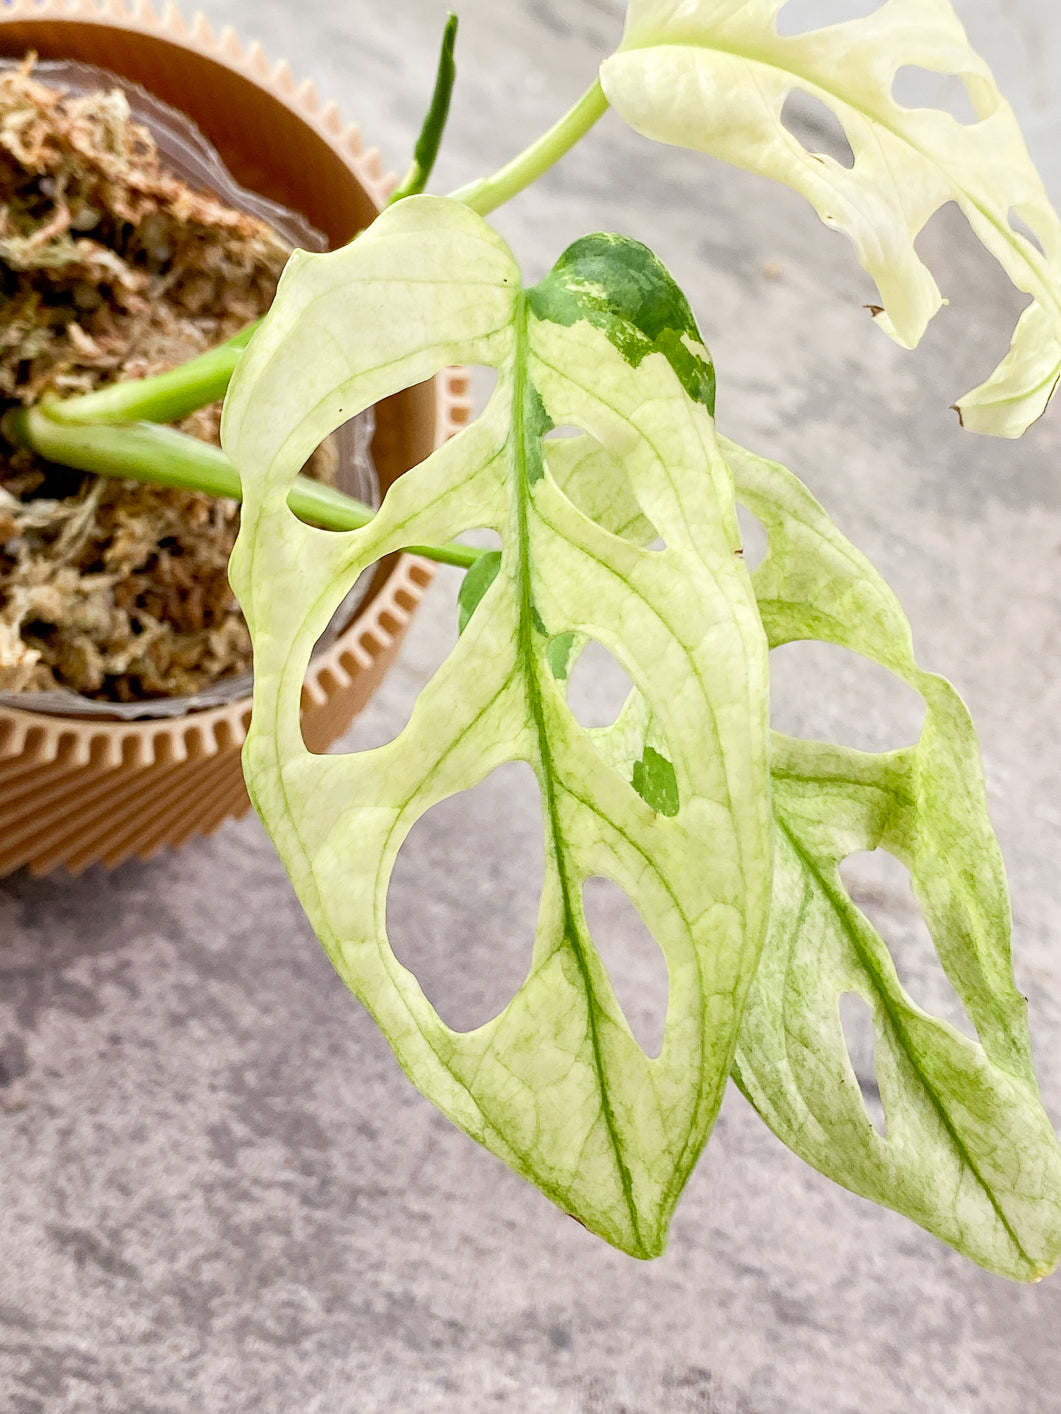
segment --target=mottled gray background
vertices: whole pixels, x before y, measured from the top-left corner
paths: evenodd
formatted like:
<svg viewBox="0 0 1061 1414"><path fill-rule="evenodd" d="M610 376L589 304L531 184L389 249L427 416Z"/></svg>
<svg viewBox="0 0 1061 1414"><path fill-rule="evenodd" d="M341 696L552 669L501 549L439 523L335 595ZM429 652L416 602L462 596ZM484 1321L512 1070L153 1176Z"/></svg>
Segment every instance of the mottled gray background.
<svg viewBox="0 0 1061 1414"><path fill-rule="evenodd" d="M360 1414L508 1409L553 1414L1051 1414L1061 1408L1061 1282L1023 1289L983 1274L901 1219L874 1209L800 1166L763 1128L734 1091L680 1206L666 1257L645 1266L607 1249L439 1118L406 1084L382 1041L328 968L259 826L252 818L155 862L72 880L0 880L0 1408L7 1414ZM650 147L608 118L585 147L497 219L532 276L586 229L617 228L649 240L689 291L718 364L722 430L797 469L891 580L910 612L922 661L956 680L980 724L993 814L1012 876L1018 977L1029 999L1047 1106L1061 1117L1061 969L1056 874L1061 821L1058 573L1061 569L1061 414L1056 409L1018 445L962 435L947 404L987 373L1005 348L1017 303L959 221L945 212L922 239L952 300L916 355L893 348L861 309L872 293L848 252L795 197L703 159ZM518 982L531 942L538 830L532 798L495 780L418 826L391 898L395 937L451 1019L480 1020ZM600 0L465 0L459 90L437 190L496 167L581 92L619 28L615 6ZM213 2L204 7L313 76L397 168L404 166L429 83L444 6L435 0ZM907 739L913 719L907 696L841 658L794 649L777 664L781 724L878 748ZM453 634L452 577L441 575L401 660L353 740L391 735ZM901 878L864 869L858 884L923 1000L949 1006ZM651 1014L660 981L621 917L609 961ZM581 686L590 711L609 699L607 674Z"/></svg>

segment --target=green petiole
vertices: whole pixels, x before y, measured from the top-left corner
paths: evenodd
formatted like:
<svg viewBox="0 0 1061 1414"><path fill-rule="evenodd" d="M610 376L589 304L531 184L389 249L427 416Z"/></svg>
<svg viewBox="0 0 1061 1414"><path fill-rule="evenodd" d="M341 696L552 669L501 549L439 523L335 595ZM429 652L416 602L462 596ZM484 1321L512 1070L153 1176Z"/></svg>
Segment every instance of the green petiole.
<svg viewBox="0 0 1061 1414"><path fill-rule="evenodd" d="M135 421L159 423L175 422L224 397L240 356L260 324L260 320L247 326L226 342L167 372L142 379L122 381L90 393L63 400L55 399L49 405L49 420L82 426L88 424L123 424Z"/></svg>
<svg viewBox="0 0 1061 1414"><path fill-rule="evenodd" d="M486 215L511 199L534 182L559 161L607 111L609 105L598 79L567 113L543 135L515 158L489 177L478 180L450 193L450 198L466 205L481 215Z"/></svg>
<svg viewBox="0 0 1061 1414"><path fill-rule="evenodd" d="M174 429L145 421L114 426L56 421L52 415L57 403L6 413L0 428L9 441L30 447L49 460L99 475L188 490L242 501L242 489L237 471L222 450ZM289 507L300 520L331 530L344 531L361 528L373 518L375 510L334 488L299 475L288 498ZM408 552L465 569L475 563L482 551L453 542L443 546L409 546Z"/></svg>

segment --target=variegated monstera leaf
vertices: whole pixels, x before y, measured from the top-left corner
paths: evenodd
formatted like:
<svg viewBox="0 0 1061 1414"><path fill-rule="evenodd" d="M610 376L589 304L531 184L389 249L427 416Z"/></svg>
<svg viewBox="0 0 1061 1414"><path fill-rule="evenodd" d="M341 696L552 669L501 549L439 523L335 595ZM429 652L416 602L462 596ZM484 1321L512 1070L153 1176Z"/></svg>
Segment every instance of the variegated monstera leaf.
<svg viewBox="0 0 1061 1414"><path fill-rule="evenodd" d="M766 926L771 882L765 639L739 548L731 476L714 437L714 374L684 299L648 250L618 237L590 237L571 248L541 285L524 291L511 252L479 217L451 201L417 197L395 205L351 246L331 255L294 257L269 317L240 366L225 408L224 445L241 472L246 500L232 575L255 643L255 710L244 759L252 795L335 968L377 1019L409 1077L450 1118L596 1232L643 1257L662 1250L668 1218L717 1113ZM531 763L540 788L547 869L530 972L512 1000L490 1023L461 1034L446 1026L389 945L384 921L389 880L400 845L426 810L512 759ZM299 696L312 645L362 570L401 547L444 541L473 526L501 535L500 559L477 582L460 642L421 694L408 724L390 745L358 754L318 757L305 749L299 726ZM496 367L499 384L482 416L392 487L371 525L345 535L300 524L286 506L294 476L320 441L355 412L455 361ZM592 875L618 883L652 929L668 961L670 991L661 1054L650 1059L634 1039L585 923L581 884ZM625 666L651 713L652 732L627 763L602 750L569 710L558 668L575 639L596 638ZM567 495L547 465L544 436L553 425L573 425L618 466L664 549L648 549L611 530Z"/></svg>
<svg viewBox="0 0 1061 1414"><path fill-rule="evenodd" d="M938 286L914 247L928 219L949 200L958 203L982 243L1031 301L1018 322L1010 350L991 377L957 403L965 426L983 432L1017 437L1043 412L1061 373L1061 226L1026 150L1018 124L982 59L971 48L949 0L887 0L863 18L791 36L778 35L777 18L786 0L630 0L622 44L601 68L601 83L612 106L637 130L656 140L709 152L738 166L770 176L804 194L827 224L847 233L880 292L879 322L900 344L913 347L942 302ZM855 160L849 169L830 156L807 151L782 122L783 104L794 90L826 104L841 123ZM893 96L896 75L908 66L962 79L976 116L969 124L938 108L907 108Z"/></svg>
<svg viewBox="0 0 1061 1414"><path fill-rule="evenodd" d="M1039 1096L1030 1054L1026 1003L1015 986L1010 957L1010 908L1004 870L988 817L978 745L967 710L950 683L917 667L908 623L891 590L791 472L720 439L740 503L755 514L768 534L768 551L752 578L771 649L802 639L829 642L878 663L923 695L926 711L920 739L908 748L881 754L772 734L771 789L775 839L773 892L767 941L746 1005L734 1068L736 1080L767 1124L797 1155L852 1191L902 1213L990 1270L1015 1280L1035 1280L1053 1269L1061 1253L1061 1151ZM904 987L886 942L852 897L839 869L849 855L882 848L906 866L938 958L977 1033L973 1040L920 1007ZM617 533L644 545L654 537L617 464L587 438L572 438L553 457L552 470L566 493ZM884 1132L870 1118L841 1023L841 998L858 995L871 1011L876 1039L874 1077L883 1107ZM635 690L615 725L594 732L598 749L628 771L653 735L652 710Z"/></svg>
<svg viewBox="0 0 1061 1414"><path fill-rule="evenodd" d="M887 585L792 473L726 442L723 449L735 476L738 499L759 517L769 536L769 553L752 578L771 648L808 638L831 643L877 662L922 695L926 714L919 741L905 749L877 754L774 734L771 760L775 842L775 877L769 937L747 1006L735 1067L737 1080L766 1122L795 1153L847 1188L903 1213L989 1269L1014 1279L1033 1280L1053 1270L1061 1253L1061 1150L1039 1098L1030 1052L1026 1003L1014 983L1010 955L1010 905L1001 857L988 817L979 749L968 712L952 685L916 664L908 621ZM977 1033L974 1040L921 1008L905 989L884 939L851 897L838 868L849 855L881 848L905 865L940 962ZM871 1124L841 1028L840 998L850 992L870 1007L875 1035L875 1076L883 1108L884 1133Z"/></svg>

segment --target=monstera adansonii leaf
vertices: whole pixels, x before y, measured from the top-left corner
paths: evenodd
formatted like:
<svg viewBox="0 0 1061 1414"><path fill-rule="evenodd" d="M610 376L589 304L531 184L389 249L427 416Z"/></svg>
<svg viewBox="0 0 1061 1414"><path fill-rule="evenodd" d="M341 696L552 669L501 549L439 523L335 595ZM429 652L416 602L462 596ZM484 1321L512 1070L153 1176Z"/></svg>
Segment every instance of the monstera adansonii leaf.
<svg viewBox="0 0 1061 1414"><path fill-rule="evenodd" d="M408 1076L447 1116L598 1234L638 1257L662 1251L669 1215L713 1124L731 1064L744 1005L765 935L771 882L765 639L739 545L731 477L714 437L714 374L684 298L645 248L617 237L591 237L571 248L540 286L524 290L510 251L479 217L456 203L424 196L395 204L350 246L334 254L293 257L268 318L241 363L225 406L224 446L241 473L245 504L232 576L255 642L255 705L244 761L252 796L336 970L378 1021ZM531 969L509 1004L490 1023L464 1033L446 1026L389 945L384 920L390 875L401 843L425 811L512 759L530 763L541 791L546 870ZM452 652L420 694L409 722L391 744L357 754L314 756L302 744L299 695L313 644L361 572L391 552L484 526L501 535L500 563ZM286 506L293 479L317 444L356 412L454 362L496 367L499 382L482 416L399 480L368 527L337 535L300 523ZM626 892L664 950L670 983L662 1051L650 1059L634 1039L585 922L581 886L589 876L606 876ZM574 637L597 639L621 661L653 715L653 742L629 771L619 770L570 712L554 666ZM544 462L552 426L577 426L617 464L664 549L645 548L610 531L565 496Z"/></svg>
<svg viewBox="0 0 1061 1414"><path fill-rule="evenodd" d="M771 771L775 832L773 897L767 943L748 998L733 1076L764 1120L793 1152L845 1187L909 1217L985 1267L1013 1279L1030 1280L1052 1271L1061 1253L1061 1151L1040 1102L1029 1053L1025 1001L1015 989L1009 951L1010 913L1003 867L988 819L978 747L966 707L947 681L919 669L913 657L909 625L887 585L793 474L720 438L738 498L767 529L770 549L752 579L771 648L806 638L837 644L884 666L923 695L927 712L919 742L904 750L875 754L772 734ZM907 867L939 958L979 1035L980 1045L918 1007L903 988L885 942L848 893L839 866L849 855L880 847ZM655 533L604 451L583 437L551 448L550 469L567 494L614 532L647 544ZM887 1121L884 1135L871 1122L843 1035L839 1001L848 992L863 998L873 1013L877 1080ZM593 733L599 750L628 771L654 739L651 711L635 690L616 723Z"/></svg>
<svg viewBox="0 0 1061 1414"><path fill-rule="evenodd" d="M1029 1052L1025 1001L1015 987L1010 962L1010 908L1001 857L989 823L978 746L966 707L946 680L919 669L913 657L909 625L890 589L790 471L724 443L740 500L761 520L769 536L769 553L752 578L771 647L809 638L840 645L882 665L923 695L927 712L919 741L908 749L876 754L773 734L771 764L775 841L774 891L768 939L746 1009L733 1073L768 1126L798 1155L851 1190L904 1213L990 1270L1015 1279L1032 1280L1052 1270L1061 1254L1061 1152L1040 1102ZM979 1037L980 1045L918 1007L903 988L884 941L846 891L838 867L851 853L883 848L905 865L941 962ZM873 1009L877 1080L887 1125L883 1136L871 1124L847 1054L838 1007L843 993L856 993Z"/></svg>
<svg viewBox="0 0 1061 1414"><path fill-rule="evenodd" d="M987 65L970 47L949 0L886 0L871 15L797 35L779 36L775 22L786 0L630 0L622 43L601 68L601 84L611 105L638 131L654 139L707 152L788 185L806 196L826 223L851 236L860 261L880 289L879 321L902 346L915 346L942 299L914 245L928 219L944 204L954 200L1017 288L1031 296L1006 357L988 380L957 403L963 423L977 431L1017 437L1045 408L1061 371L1061 226L1027 153L1015 116L997 88ZM826 104L842 125L855 160L849 169L828 155L809 153L781 121L783 104L794 89ZM938 108L908 108L893 97L896 74L905 67L958 76L965 84L977 120L967 123Z"/></svg>

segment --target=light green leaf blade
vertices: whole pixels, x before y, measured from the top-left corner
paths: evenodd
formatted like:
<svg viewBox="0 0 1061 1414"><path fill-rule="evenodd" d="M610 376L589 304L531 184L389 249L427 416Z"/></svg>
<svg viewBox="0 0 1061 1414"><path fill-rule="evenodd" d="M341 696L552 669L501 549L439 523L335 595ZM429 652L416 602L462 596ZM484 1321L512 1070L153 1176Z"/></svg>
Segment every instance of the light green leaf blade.
<svg viewBox="0 0 1061 1414"><path fill-rule="evenodd" d="M749 580L738 558L731 478L718 451L707 396L708 359L657 262L636 243L598 237L527 294L505 245L468 209L436 198L398 202L346 250L296 260L238 372L225 409L224 444L243 477L244 517L232 575L255 639L255 710L244 759L252 795L334 966L376 1018L409 1077L446 1115L594 1230L636 1256L662 1251L668 1218L717 1112L766 924L770 881L765 646ZM427 809L514 758L533 766L542 797L547 873L527 980L497 1018L468 1033L446 1027L389 945L384 924L388 883L400 845ZM363 754L317 757L304 750L298 721L299 692L313 643L361 570L402 546L444 541L473 526L499 532L502 563L396 741ZM286 508L287 491L310 449L359 408L454 361L494 365L499 383L484 414L394 486L370 526L338 536L300 524ZM650 789L674 814L654 810L572 716L555 672L571 645L595 637L619 658L652 707L673 777L653 762ZM634 1040L585 923L580 887L594 874L617 882L652 928L669 964L670 992L662 1052L651 1061ZM568 422L583 427L622 468L634 495L668 543L665 553L643 550L598 524L570 501L545 466L543 433ZM609 312L606 280L618 281L622 309Z"/></svg>
<svg viewBox="0 0 1061 1414"><path fill-rule="evenodd" d="M808 637L838 644L885 666L923 695L927 710L922 736L913 748L877 755L775 735L772 756L773 805L776 822L774 895L768 939L745 1014L734 1072L745 1093L774 1132L802 1158L857 1193L902 1212L987 1268L1010 1278L1031 1280L1052 1270L1061 1254L1061 1151L1040 1102L1030 1057L1025 1002L1015 987L1011 970L1009 902L1000 854L988 821L978 746L965 706L947 681L917 668L908 623L890 590L792 474L725 442L740 500L761 519L769 535L769 553L753 577L771 647ZM941 961L981 1040L980 1046L920 1009L904 991L885 943L848 895L838 868L848 854L881 847L905 864ZM861 996L874 1011L877 1078L887 1123L884 1137L870 1123L849 1058L840 1023L839 999L847 991Z"/></svg>
<svg viewBox="0 0 1061 1414"><path fill-rule="evenodd" d="M972 50L948 0L888 0L869 16L794 36L778 36L775 22L785 0L630 0L623 43L601 68L601 84L610 103L634 128L651 138L712 153L736 165L768 176L804 194L827 224L847 233L880 292L879 322L903 346L914 347L941 302L939 287L915 250L915 240L930 217L947 201L957 201L980 240L1032 302L1018 323L1009 352L992 377L957 403L966 428L1017 437L1044 411L1061 371L1061 226L1026 150L1014 113L999 92L986 63ZM855 158L849 170L828 155L809 153L781 122L782 105L794 89L825 103L842 124ZM961 77L966 86L978 120L967 125L938 108L904 108L891 96L896 73L906 65ZM1039 246L1012 225L1010 212L1031 230Z"/></svg>
<svg viewBox="0 0 1061 1414"><path fill-rule="evenodd" d="M1029 1057L1025 1002L1014 987L1009 950L1009 906L1001 859L987 817L978 748L966 708L946 681L916 668L906 619L892 592L792 474L722 439L740 500L762 520L770 535L770 553L753 578L771 647L806 637L839 644L886 666L924 695L928 709L921 741L912 749L877 756L774 734L771 766L776 827L773 910L766 948L748 1000L734 1075L768 1124L799 1155L838 1183L910 1217L981 1264L1010 1278L1032 1279L1052 1269L1061 1248L1061 1168L1056 1140L1039 1101ZM885 944L846 892L838 867L849 853L879 847L890 851L908 867L939 955L983 1042L982 1048L920 1010L903 991ZM878 1084L886 1105L887 1137L882 1139L870 1121L848 1054L840 1022L839 998L849 991L861 996L875 1011ZM635 690L614 725L594 733L599 750L628 772L655 737L651 711ZM602 456L576 440L550 448L550 463L570 498L581 505L599 494ZM603 523L645 545L654 538L618 466L612 466Z"/></svg>

